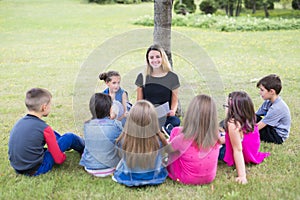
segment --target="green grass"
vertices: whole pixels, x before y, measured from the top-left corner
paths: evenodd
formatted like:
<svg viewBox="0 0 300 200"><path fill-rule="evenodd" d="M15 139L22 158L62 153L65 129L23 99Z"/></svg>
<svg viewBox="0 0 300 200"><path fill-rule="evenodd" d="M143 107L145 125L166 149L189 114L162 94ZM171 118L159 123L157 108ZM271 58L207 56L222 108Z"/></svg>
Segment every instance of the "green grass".
<svg viewBox="0 0 300 200"><path fill-rule="evenodd" d="M282 145L277 145L262 143L261 151L271 151L271 156L259 165L247 165L247 169L249 184L240 186L233 181L237 171L220 162L214 183L202 186L188 186L177 184L169 179L161 186L130 189L116 183L109 178L100 179L89 176L78 164L79 156L74 152L67 152L67 160L63 165L55 167L50 173L33 178L16 175L10 166L7 155L9 132L16 121L26 113L24 102L24 94L30 87L46 87L52 92L54 103L51 114L46 120L54 129L60 132L72 131L82 136L81 124L89 117L87 103L90 96L83 96L83 105L74 104L78 90L75 86L89 63L86 60L97 47L101 45L102 54L97 56L97 66L94 72L88 73L87 84L91 85L93 90L99 90L105 85L97 80L98 73L105 69L116 69L123 75L122 86L129 91L131 101L135 100L134 78L144 61L144 52L152 41L152 27L143 38L135 37L129 34L142 27L131 24L134 20L141 16L153 14L153 3L133 5L105 5L87 4L77 0L45 1L29 0L1 0L0 5L0 152L0 199L300 199L299 185L299 170L300 166L299 151L300 137L298 133L300 126L300 95L299 91L300 73L299 65L300 61L299 36L300 31L237 32L227 33L210 30L200 30L196 28L176 27L172 29L175 33L172 39L174 70L180 75L182 84L180 95L184 109L193 94L204 93L224 97L232 90L245 90L250 94L257 108L262 102L255 85L259 78L270 73L275 73L281 76L283 83L282 97L291 108L292 124L290 138ZM214 64L214 76L210 76L205 68L209 62L201 62L205 57L209 57ZM142 39L147 44L142 48L123 49L121 48L138 42ZM118 51L122 52L111 61L105 59ZM221 102L218 102L220 120L224 115L221 109ZM216 89L211 82L218 77ZM84 116L82 121L73 117L77 115ZM222 94L213 93L219 88ZM106 45L114 42L118 44L112 46Z"/></svg>

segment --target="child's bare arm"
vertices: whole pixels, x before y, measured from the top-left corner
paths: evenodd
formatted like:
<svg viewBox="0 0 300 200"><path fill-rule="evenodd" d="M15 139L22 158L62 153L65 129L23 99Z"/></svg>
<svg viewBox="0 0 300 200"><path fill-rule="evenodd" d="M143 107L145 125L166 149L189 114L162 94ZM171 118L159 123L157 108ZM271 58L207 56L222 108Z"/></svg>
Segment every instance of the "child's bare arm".
<svg viewBox="0 0 300 200"><path fill-rule="evenodd" d="M235 164L237 170L238 176L236 179L237 182L242 184L246 184L247 182L246 176L245 163L242 150L242 146L241 139L242 133L239 127L238 127L233 123L228 123L228 132L231 144L232 144L233 151L233 155Z"/></svg>
<svg viewBox="0 0 300 200"><path fill-rule="evenodd" d="M257 123L258 128L259 130L263 129L266 125L266 124L261 121Z"/></svg>

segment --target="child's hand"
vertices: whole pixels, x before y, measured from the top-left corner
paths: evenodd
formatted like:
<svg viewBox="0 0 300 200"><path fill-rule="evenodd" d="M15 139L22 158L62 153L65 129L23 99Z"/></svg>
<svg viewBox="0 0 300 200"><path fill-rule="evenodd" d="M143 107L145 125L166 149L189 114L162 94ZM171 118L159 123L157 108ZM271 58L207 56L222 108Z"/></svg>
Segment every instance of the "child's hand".
<svg viewBox="0 0 300 200"><path fill-rule="evenodd" d="M113 112L111 112L110 115L110 119L114 119L118 116Z"/></svg>
<svg viewBox="0 0 300 200"><path fill-rule="evenodd" d="M168 116L175 116L175 112L177 111L171 110L170 110L168 114Z"/></svg>
<svg viewBox="0 0 300 200"><path fill-rule="evenodd" d="M236 182L238 182L240 184L247 184L247 180L245 176L243 177L238 177L236 178Z"/></svg>
<svg viewBox="0 0 300 200"><path fill-rule="evenodd" d="M124 113L124 117L127 117L128 115L128 111L125 111Z"/></svg>

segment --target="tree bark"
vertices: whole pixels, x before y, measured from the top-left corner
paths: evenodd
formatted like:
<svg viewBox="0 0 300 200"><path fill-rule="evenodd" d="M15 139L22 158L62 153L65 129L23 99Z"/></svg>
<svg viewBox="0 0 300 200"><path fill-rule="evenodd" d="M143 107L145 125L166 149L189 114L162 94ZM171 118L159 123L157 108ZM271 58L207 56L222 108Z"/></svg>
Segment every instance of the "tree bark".
<svg viewBox="0 0 300 200"><path fill-rule="evenodd" d="M252 6L253 4L252 10L252 14L255 14L256 12L256 0L252 0Z"/></svg>
<svg viewBox="0 0 300 200"><path fill-rule="evenodd" d="M236 8L236 12L235 15L236 17L240 15L241 9L241 2L242 4L241 0L238 0Z"/></svg>
<svg viewBox="0 0 300 200"><path fill-rule="evenodd" d="M268 6L267 3L264 3L263 6L264 7L265 17L268 18L269 17L269 13L267 7Z"/></svg>
<svg viewBox="0 0 300 200"><path fill-rule="evenodd" d="M158 44L163 47L167 55L170 62L171 66L173 66L171 51L171 32L172 14L172 10L173 0L154 0L154 31L153 35L155 44Z"/></svg>
<svg viewBox="0 0 300 200"><path fill-rule="evenodd" d="M229 16L233 17L234 10L234 6L233 2L230 2L229 5Z"/></svg>

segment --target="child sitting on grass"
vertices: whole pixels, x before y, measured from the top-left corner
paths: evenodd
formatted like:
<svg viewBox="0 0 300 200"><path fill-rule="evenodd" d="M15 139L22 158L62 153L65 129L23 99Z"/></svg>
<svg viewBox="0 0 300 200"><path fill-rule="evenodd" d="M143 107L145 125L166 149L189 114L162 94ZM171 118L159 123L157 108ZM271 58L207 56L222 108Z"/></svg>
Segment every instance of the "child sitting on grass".
<svg viewBox="0 0 300 200"><path fill-rule="evenodd" d="M237 183L245 184L247 183L245 163L250 163L257 164L262 163L264 159L270 155L270 153L265 153L259 152L260 145L260 141L258 128L255 122L256 118L253 103L247 92L237 91L229 94L226 107L226 117L224 123L226 133L225 134L225 153L224 160L228 166L236 166L238 176L236 179Z"/></svg>
<svg viewBox="0 0 300 200"><path fill-rule="evenodd" d="M61 136L50 127L46 122L42 120L42 117L47 117L51 109L51 100L52 96L48 90L40 88L31 88L26 94L25 104L28 110L28 114L22 118L16 123L11 131L8 145L9 151L8 149L10 163L17 173L31 176L35 176L46 173L51 170L54 164L61 164L66 160L66 156L63 152L72 148L82 154L84 147L84 140L80 137L72 133L67 133ZM47 144L47 148L43 147Z"/></svg>
<svg viewBox="0 0 300 200"><path fill-rule="evenodd" d="M189 106L184 119L184 123L183 127L176 127L171 131L170 142L173 153L170 153L168 170L170 178L181 183L198 185L207 184L213 181L216 175L219 151L218 136L218 127L216 106L212 98L206 95L199 95L194 97Z"/></svg>
<svg viewBox="0 0 300 200"><path fill-rule="evenodd" d="M95 176L100 177L104 177L109 175L113 173L117 164L120 160L117 150L115 147L115 141L119 136L122 130L122 125L120 121L116 120L110 119L110 116L112 104L112 100L110 96L102 93L95 93L91 98L89 103L90 111L92 115L92 119L88 121L84 124L84 133L85 145L84 152L80 161L80 165L84 166L85 170L89 173Z"/></svg>
<svg viewBox="0 0 300 200"><path fill-rule="evenodd" d="M121 121L123 126L125 126L124 125L126 121L127 111L129 111L132 104L128 102L128 98L127 93L125 90L120 87L121 77L118 71L109 71L108 72L104 72L99 74L99 79L104 81L107 86L107 88L102 93L110 95L113 101L113 113L111 113L115 115L110 117L115 118Z"/></svg>
<svg viewBox="0 0 300 200"><path fill-rule="evenodd" d="M279 95L282 87L281 81L278 75L272 74L262 78L257 84L257 86L260 90L260 95L265 101L261 106L256 113L257 117L258 127L260 133L260 137L261 141L263 141L277 144L281 144L289 137L289 133L291 124L291 119L290 112L289 108Z"/></svg>
<svg viewBox="0 0 300 200"><path fill-rule="evenodd" d="M117 167L113 177L113 180L121 184L128 186L156 185L164 182L168 174L166 169L164 166L163 167L161 149L168 144L164 136L160 131L158 119L156 111L154 107L149 101L143 100L139 100L131 109L128 116L122 133L116 142L120 147L120 152L122 158Z"/></svg>

